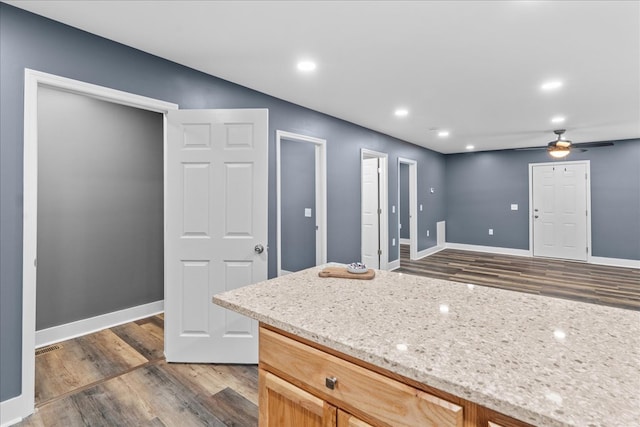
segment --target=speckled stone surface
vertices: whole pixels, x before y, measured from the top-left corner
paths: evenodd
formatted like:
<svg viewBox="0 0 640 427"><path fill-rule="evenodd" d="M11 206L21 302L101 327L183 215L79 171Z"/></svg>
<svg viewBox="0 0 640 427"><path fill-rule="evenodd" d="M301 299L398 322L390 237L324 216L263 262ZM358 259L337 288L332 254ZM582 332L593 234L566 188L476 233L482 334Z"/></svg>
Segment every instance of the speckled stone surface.
<svg viewBox="0 0 640 427"><path fill-rule="evenodd" d="M268 324L420 382L477 403L526 422L542 426L640 426L640 312L527 294L377 270L374 280L318 278L318 267L214 296L213 302Z"/></svg>

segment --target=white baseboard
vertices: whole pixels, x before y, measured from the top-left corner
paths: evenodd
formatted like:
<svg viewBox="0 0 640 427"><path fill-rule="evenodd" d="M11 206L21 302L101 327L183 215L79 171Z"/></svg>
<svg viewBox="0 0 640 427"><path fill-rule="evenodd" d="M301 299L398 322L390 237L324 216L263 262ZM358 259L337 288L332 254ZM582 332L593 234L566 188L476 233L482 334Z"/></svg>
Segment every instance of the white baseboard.
<svg viewBox="0 0 640 427"><path fill-rule="evenodd" d="M531 254L529 250L525 250L509 248L487 246L452 243L447 242L444 248L451 249L480 252L498 254L518 256L531 257Z"/></svg>
<svg viewBox="0 0 640 427"><path fill-rule="evenodd" d="M24 407L24 403L21 395L16 397L0 402L0 427L5 427L10 426L17 423L21 421L25 415Z"/></svg>
<svg viewBox="0 0 640 427"><path fill-rule="evenodd" d="M36 348L45 346L88 334L119 325L154 315L164 311L164 301L162 300L97 316L41 330L35 333Z"/></svg>
<svg viewBox="0 0 640 427"><path fill-rule="evenodd" d="M400 268L400 259L396 259L398 260L390 261L388 264L388 271L392 271L397 269Z"/></svg>
<svg viewBox="0 0 640 427"><path fill-rule="evenodd" d="M633 268L640 269L640 260L622 259L603 257L597 257L591 256L588 263L594 264L610 266L621 267Z"/></svg>
<svg viewBox="0 0 640 427"><path fill-rule="evenodd" d="M441 251L445 249L447 247L445 246L434 246L429 248L428 248L421 251L418 251L416 260L421 259L425 257Z"/></svg>
<svg viewBox="0 0 640 427"><path fill-rule="evenodd" d="M294 273L291 271L281 269L279 277L280 276L288 275Z"/></svg>
<svg viewBox="0 0 640 427"><path fill-rule="evenodd" d="M399 243L402 244L409 245L411 242L411 240L406 238L399 238Z"/></svg>

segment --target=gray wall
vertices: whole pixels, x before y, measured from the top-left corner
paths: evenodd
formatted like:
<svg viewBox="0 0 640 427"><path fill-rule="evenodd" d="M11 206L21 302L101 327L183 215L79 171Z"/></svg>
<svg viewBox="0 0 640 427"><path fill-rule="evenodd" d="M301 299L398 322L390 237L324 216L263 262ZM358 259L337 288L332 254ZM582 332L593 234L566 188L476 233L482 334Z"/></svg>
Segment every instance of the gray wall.
<svg viewBox="0 0 640 427"><path fill-rule="evenodd" d="M38 172L37 311L36 326L38 330L163 299L163 118L161 114L137 109L49 88L41 88L38 93Z"/></svg>
<svg viewBox="0 0 640 427"><path fill-rule="evenodd" d="M316 254L315 247L316 243L315 166L315 145L307 142L291 141L282 139L281 144L281 227L281 245L281 265L282 269L293 272L301 270L316 265ZM311 208L312 217L304 217L305 208Z"/></svg>
<svg viewBox="0 0 640 427"><path fill-rule="evenodd" d="M400 238L406 239L410 239L410 226L409 199L410 195L409 190L409 165L405 164L400 164L400 174L399 181L400 195L399 209L401 229L400 230Z"/></svg>
<svg viewBox="0 0 640 427"><path fill-rule="evenodd" d="M275 129L327 139L328 261L351 262L360 258L360 198L352 196L360 194L360 149L364 148L389 153L389 205L397 204L397 157L404 157L418 160L418 203L425 203L425 210L419 214L419 250L435 245L435 233L426 239L426 229L435 230L435 223L444 219L444 156L370 130L260 93L18 9L0 2L0 235L0 378L0 401L20 395L21 361L23 168L23 106L24 68L29 68L179 104L181 108L269 108L269 114L269 259L269 277L274 277L276 269L275 248ZM398 239L398 215L389 214L389 239ZM390 260L397 260L399 246L389 244ZM437 189L436 194L427 194L429 185Z"/></svg>
<svg viewBox="0 0 640 427"><path fill-rule="evenodd" d="M541 163L551 161L545 151L520 151L506 150L500 151L450 155L446 157L447 207L446 237L448 242L529 250L529 214L528 163ZM585 152L574 150L566 160L590 160L591 181L592 256L640 260L640 140L615 141L615 146L592 148ZM511 211L510 206L513 202L519 205L519 211ZM494 236L488 236L488 228L494 228Z"/></svg>

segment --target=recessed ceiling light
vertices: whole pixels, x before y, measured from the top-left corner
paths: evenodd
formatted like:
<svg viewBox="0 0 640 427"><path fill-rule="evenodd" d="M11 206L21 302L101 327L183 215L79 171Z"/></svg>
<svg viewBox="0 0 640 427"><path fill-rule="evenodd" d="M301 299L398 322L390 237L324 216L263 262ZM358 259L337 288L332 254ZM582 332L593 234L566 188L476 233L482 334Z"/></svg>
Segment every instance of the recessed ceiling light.
<svg viewBox="0 0 640 427"><path fill-rule="evenodd" d="M473 150L475 148L474 145L467 145L465 148L468 150Z"/></svg>
<svg viewBox="0 0 640 427"><path fill-rule="evenodd" d="M309 72L315 70L316 68L316 64L315 62L306 60L307 61L302 61L298 62L297 66L298 70L305 72Z"/></svg>
<svg viewBox="0 0 640 427"><path fill-rule="evenodd" d="M565 117L559 116L555 116L557 117L553 117L551 120L552 123L563 123L565 121Z"/></svg>
<svg viewBox="0 0 640 427"><path fill-rule="evenodd" d="M395 110L394 114L399 117L404 117L408 115L409 113L408 109L400 108Z"/></svg>
<svg viewBox="0 0 640 427"><path fill-rule="evenodd" d="M560 81L556 80L554 81L550 81L546 82L541 85L541 89L546 91L550 90L554 90L560 88L564 84Z"/></svg>
<svg viewBox="0 0 640 427"><path fill-rule="evenodd" d="M438 134L439 137L446 137L450 135L449 131L439 131Z"/></svg>

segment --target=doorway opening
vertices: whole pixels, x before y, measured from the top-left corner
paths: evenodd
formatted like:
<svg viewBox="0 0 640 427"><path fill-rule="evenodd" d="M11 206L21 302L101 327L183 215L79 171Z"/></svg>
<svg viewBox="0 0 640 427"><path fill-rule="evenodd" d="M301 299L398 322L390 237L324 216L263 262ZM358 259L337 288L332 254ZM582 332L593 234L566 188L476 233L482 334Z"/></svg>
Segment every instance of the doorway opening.
<svg viewBox="0 0 640 427"><path fill-rule="evenodd" d="M276 130L277 226L277 275L279 276L327 262L326 161L326 140L294 133ZM304 186L299 184L305 182Z"/></svg>
<svg viewBox="0 0 640 427"><path fill-rule="evenodd" d="M588 262L591 255L590 177L590 161L574 161L530 164L529 169L530 217L530 251L532 256Z"/></svg>
<svg viewBox="0 0 640 427"><path fill-rule="evenodd" d="M361 261L371 268L387 270L388 266L389 253L388 246L388 214L387 210L388 204L388 154L365 149L362 149L361 154Z"/></svg>
<svg viewBox="0 0 640 427"><path fill-rule="evenodd" d="M86 96L92 98L139 109L164 114L179 107L175 104L170 103L107 88L32 70L25 69L25 90L24 145L24 179L23 260L23 295L21 396L20 394L22 412L19 416L24 417L34 412L35 392L36 297L38 222L38 98L39 88L46 87ZM163 157L166 152L166 133L163 128Z"/></svg>
<svg viewBox="0 0 640 427"><path fill-rule="evenodd" d="M398 257L401 265L403 256L410 259L414 260L418 258L417 239L417 161L410 159L398 158L398 185L399 227L400 245L398 251Z"/></svg>

